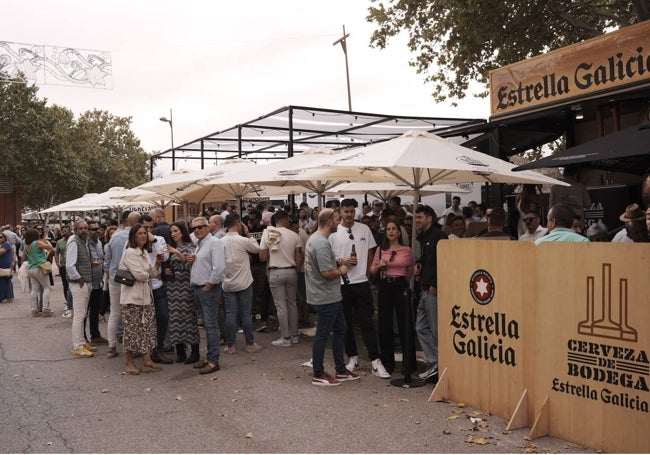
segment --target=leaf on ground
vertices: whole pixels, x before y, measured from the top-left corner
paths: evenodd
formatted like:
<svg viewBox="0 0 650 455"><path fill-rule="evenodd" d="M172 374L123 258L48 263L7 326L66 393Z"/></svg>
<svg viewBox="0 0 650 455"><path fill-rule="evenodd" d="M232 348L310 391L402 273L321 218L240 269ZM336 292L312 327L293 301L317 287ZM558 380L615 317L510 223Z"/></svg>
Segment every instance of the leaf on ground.
<svg viewBox="0 0 650 455"><path fill-rule="evenodd" d="M446 429L444 429L442 433L445 435L450 435L452 432L450 430Z"/></svg>
<svg viewBox="0 0 650 455"><path fill-rule="evenodd" d="M399 401L402 402L407 402L410 400L406 398L400 398Z"/></svg>
<svg viewBox="0 0 650 455"><path fill-rule="evenodd" d="M452 415L447 418L449 420L454 420L458 418L458 415Z"/></svg>
<svg viewBox="0 0 650 455"><path fill-rule="evenodd" d="M240 392L240 390L234 390L234 391L232 392L236 394Z"/></svg>
<svg viewBox="0 0 650 455"><path fill-rule="evenodd" d="M225 417L228 415L225 413L220 413L219 416L221 417Z"/></svg>
<svg viewBox="0 0 650 455"><path fill-rule="evenodd" d="M53 444L53 442L49 441L47 443L48 446L52 446Z"/></svg>
<svg viewBox="0 0 650 455"><path fill-rule="evenodd" d="M245 437L246 438L253 438L253 434L254 433L250 432L246 434Z"/></svg>
<svg viewBox="0 0 650 455"><path fill-rule="evenodd" d="M479 438L475 438L471 435L468 435L467 440L466 438L465 442L470 443L481 445L489 444L488 443L488 442L485 438L481 437Z"/></svg>
<svg viewBox="0 0 650 455"><path fill-rule="evenodd" d="M462 402L460 402L456 404L457 407L462 408L466 407L466 403Z"/></svg>
<svg viewBox="0 0 650 455"><path fill-rule="evenodd" d="M101 393L109 393L110 391L109 389L105 388L101 390Z"/></svg>
<svg viewBox="0 0 650 455"><path fill-rule="evenodd" d="M180 395L179 394L176 398L177 401L182 401L183 399L184 398Z"/></svg>
<svg viewBox="0 0 650 455"><path fill-rule="evenodd" d="M404 384L403 383L402 388L408 389L410 388L410 384Z"/></svg>
<svg viewBox="0 0 650 455"><path fill-rule="evenodd" d="M153 389L150 387L148 387L144 389L145 392L149 392Z"/></svg>
<svg viewBox="0 0 650 455"><path fill-rule="evenodd" d="M488 422L486 421L482 421L478 423L478 426L482 428L487 428L488 426Z"/></svg>
<svg viewBox="0 0 650 455"><path fill-rule="evenodd" d="M473 418L479 418L481 416L481 412L477 411L475 411L469 414L468 413L468 417Z"/></svg>
<svg viewBox="0 0 650 455"><path fill-rule="evenodd" d="M537 446L533 444L527 443L523 450L521 451L524 453L538 453L538 448Z"/></svg>
<svg viewBox="0 0 650 455"><path fill-rule="evenodd" d="M233 402L233 403L238 401L239 400L235 398L230 401Z"/></svg>
<svg viewBox="0 0 650 455"><path fill-rule="evenodd" d="M454 410L453 412L456 414L462 414L465 412L462 410Z"/></svg>
<svg viewBox="0 0 650 455"><path fill-rule="evenodd" d="M507 435L512 433L512 431L508 430L504 430L503 429L502 434Z"/></svg>
<svg viewBox="0 0 650 455"><path fill-rule="evenodd" d="M215 376L210 379L211 381L215 381L219 379L217 378L219 377Z"/></svg>

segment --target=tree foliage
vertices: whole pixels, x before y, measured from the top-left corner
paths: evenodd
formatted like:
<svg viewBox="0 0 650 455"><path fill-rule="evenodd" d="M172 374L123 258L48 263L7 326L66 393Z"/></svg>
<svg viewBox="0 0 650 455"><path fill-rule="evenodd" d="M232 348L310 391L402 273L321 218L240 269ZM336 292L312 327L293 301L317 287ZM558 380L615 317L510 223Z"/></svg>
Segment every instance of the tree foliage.
<svg viewBox="0 0 650 455"><path fill-rule="evenodd" d="M490 71L544 52L569 45L601 34L613 28L618 28L650 18L650 0L392 0L370 0L376 5L369 8L368 21L376 23L378 27L371 37L371 46L385 48L390 38L404 31L409 34L408 46L414 57L409 63L433 85L433 97L440 102L450 98L463 99L472 80L487 86ZM487 91L478 95L487 96Z"/></svg>
<svg viewBox="0 0 650 455"><path fill-rule="evenodd" d="M114 186L134 187L146 180L149 157L140 146L139 141L130 129L131 118L117 117L105 111L95 110L84 113L76 121L71 110L56 105L48 106L46 99L38 99L36 86L18 82L0 83L0 175L12 177L23 189L23 202L29 208L38 210L79 197L89 192L102 192Z"/></svg>

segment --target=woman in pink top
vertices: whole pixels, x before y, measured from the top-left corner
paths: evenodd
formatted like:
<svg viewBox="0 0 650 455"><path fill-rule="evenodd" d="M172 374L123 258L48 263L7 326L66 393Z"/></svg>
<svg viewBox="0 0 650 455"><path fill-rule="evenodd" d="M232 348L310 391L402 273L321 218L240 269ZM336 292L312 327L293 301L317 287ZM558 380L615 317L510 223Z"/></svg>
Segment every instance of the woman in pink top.
<svg viewBox="0 0 650 455"><path fill-rule="evenodd" d="M413 332L407 335L404 329L405 323L404 299L403 292L409 286L409 282L413 274L415 259L410 248L402 244L400 229L396 218L391 216L385 223L385 235L381 246L376 250L374 258L370 268L370 273L379 279L375 280L378 285L378 332L382 364L391 375L395 367L394 350L393 317L394 310L397 317L401 347L405 346L405 337L409 335L412 339L410 344L413 348L410 353L402 353L411 357L411 364L414 370L417 366L415 356L415 341Z"/></svg>

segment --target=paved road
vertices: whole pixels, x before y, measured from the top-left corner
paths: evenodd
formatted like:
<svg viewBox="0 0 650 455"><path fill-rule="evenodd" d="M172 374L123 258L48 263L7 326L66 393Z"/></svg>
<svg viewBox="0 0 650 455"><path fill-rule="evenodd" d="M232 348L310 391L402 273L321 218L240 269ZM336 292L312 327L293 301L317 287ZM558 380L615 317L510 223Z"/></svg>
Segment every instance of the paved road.
<svg viewBox="0 0 650 455"><path fill-rule="evenodd" d="M493 453L539 452L586 453L588 449L553 438L525 441L526 429L504 434L505 426L503 419L452 403L428 403L433 385L410 389L395 387L371 375L369 361L362 362L362 380L335 387L322 388L311 386L310 370L299 365L310 357L311 339L303 335L300 344L287 348L269 346L277 333L256 333L256 341L265 348L257 354L221 354L222 370L212 375L199 375L192 368L182 364L165 365L163 371L132 376L120 376L125 356L107 360L104 345L92 359L74 359L71 354L70 319L61 318L64 303L58 276L52 298L55 318L30 318L28 296L15 279L16 298L13 304L0 304L0 453L195 453L214 452L237 453ZM474 415L484 420L474 426L467 415ZM326 369L333 371L331 354L328 350ZM100 329L105 335L106 325L101 323Z"/></svg>

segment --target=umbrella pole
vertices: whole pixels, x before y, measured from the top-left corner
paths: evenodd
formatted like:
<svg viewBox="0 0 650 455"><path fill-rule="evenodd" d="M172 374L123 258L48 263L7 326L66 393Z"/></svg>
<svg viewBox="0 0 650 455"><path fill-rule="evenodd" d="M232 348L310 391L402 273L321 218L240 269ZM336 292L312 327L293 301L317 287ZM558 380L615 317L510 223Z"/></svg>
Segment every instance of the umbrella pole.
<svg viewBox="0 0 650 455"><path fill-rule="evenodd" d="M403 293L404 317L404 329L405 335L401 338L404 340L402 348L402 369L404 372L404 377L390 380L390 384L397 387L412 388L425 386L426 381L418 378L412 379L412 370L414 370L414 365L411 364L412 360L411 354L414 349L414 343L415 335L413 332L413 294L411 288L406 288Z"/></svg>
<svg viewBox="0 0 650 455"><path fill-rule="evenodd" d="M413 275L410 281L409 288L405 289L403 294L404 316L404 345L402 348L402 366L404 373L404 377L391 380L390 384L394 386L408 388L421 387L427 382L418 378L414 379L411 376L414 367L411 363L411 352L414 348L415 335L413 326L414 320L413 298L415 285L415 279ZM411 249L413 252L413 246L416 234L415 222L413 222L412 231ZM419 188L415 187L414 211L417 207L417 201L419 201Z"/></svg>

